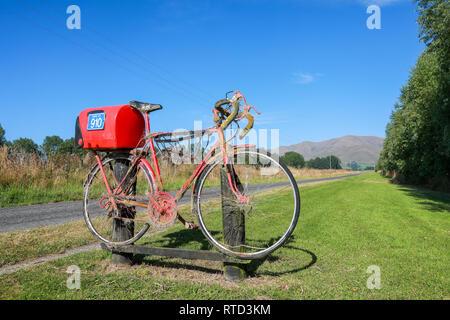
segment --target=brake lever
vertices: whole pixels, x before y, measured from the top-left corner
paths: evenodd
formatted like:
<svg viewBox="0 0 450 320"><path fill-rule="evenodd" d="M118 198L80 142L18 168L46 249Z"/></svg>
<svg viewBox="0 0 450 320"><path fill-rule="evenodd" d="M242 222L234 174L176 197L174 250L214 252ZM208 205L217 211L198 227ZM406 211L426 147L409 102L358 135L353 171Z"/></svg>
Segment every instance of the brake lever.
<svg viewBox="0 0 450 320"><path fill-rule="evenodd" d="M249 105L249 110L250 108L254 109L255 112L259 115L262 113L260 112L253 106Z"/></svg>
<svg viewBox="0 0 450 320"><path fill-rule="evenodd" d="M246 126L241 132L239 135L239 139L243 139L248 132L252 129L254 122L254 118L250 113L246 113L245 117L246 116L248 120L248 122Z"/></svg>
<svg viewBox="0 0 450 320"><path fill-rule="evenodd" d="M239 114L237 118L238 121L244 118L245 117L247 117L248 121L247 125L246 126L241 132L239 136L239 139L243 139L248 132L253 128L254 122L254 117L250 114L251 109L255 110L255 112L259 115L261 114L254 106L246 104L245 99L244 97L245 106L244 107L244 111L240 114Z"/></svg>
<svg viewBox="0 0 450 320"><path fill-rule="evenodd" d="M247 116L250 112L250 109L256 110L254 111L259 115L261 114L254 106L250 105L245 105L244 110L244 111L239 114L236 120L240 120Z"/></svg>

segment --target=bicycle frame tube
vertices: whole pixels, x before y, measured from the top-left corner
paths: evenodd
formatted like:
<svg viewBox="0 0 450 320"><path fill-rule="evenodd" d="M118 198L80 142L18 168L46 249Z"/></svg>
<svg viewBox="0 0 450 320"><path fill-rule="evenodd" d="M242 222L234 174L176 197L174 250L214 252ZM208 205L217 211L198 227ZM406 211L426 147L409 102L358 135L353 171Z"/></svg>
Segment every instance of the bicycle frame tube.
<svg viewBox="0 0 450 320"><path fill-rule="evenodd" d="M228 157L226 151L226 143L222 127L209 129L218 133L219 139L207 154L191 175L183 186L178 192L174 198L177 202L189 188L191 184L198 176L203 170L210 161L218 157L222 154L225 167L229 168L228 163L229 165ZM236 181L232 178L231 174L232 170L228 170L227 176L230 187L233 192L238 199L243 202L247 202L248 198L243 195L238 189L236 185ZM245 147L250 145L236 146L239 147ZM219 149L221 151L213 155Z"/></svg>
<svg viewBox="0 0 450 320"><path fill-rule="evenodd" d="M204 168L206 165L207 161L211 159L212 158L212 154L217 150L217 147L220 142L221 141L217 141L216 143L207 154L191 175L183 186L178 192L175 197L175 200L178 201L183 195L187 190L191 184L194 180Z"/></svg>
<svg viewBox="0 0 450 320"><path fill-rule="evenodd" d="M154 147L153 138L150 138L150 148L152 156L152 160L155 166L156 171L157 175L157 178L162 188L162 181L159 166L156 156L155 150ZM146 127L147 133L150 134L150 127L149 114L147 113L145 113Z"/></svg>
<svg viewBox="0 0 450 320"><path fill-rule="evenodd" d="M129 173L137 163L139 161L143 162L138 166L144 166L151 170L151 176L150 174L151 181L148 182L155 186L153 169L145 159L140 157L136 158L128 171L125 175L122 181L118 183L114 176L113 177L115 181L118 185L113 191L109 184L103 167L102 160L96 152L92 151L95 157L104 182L107 190L109 199L113 206L117 211L118 207L116 202L125 204L133 206L147 207L147 205L136 201L119 199L115 199L114 195L119 193L117 191L125 195L128 190L119 190L128 176ZM160 206L152 199L149 200L158 208Z"/></svg>
<svg viewBox="0 0 450 320"><path fill-rule="evenodd" d="M220 128L209 128L213 132L217 132L219 137L218 141L214 145L194 171L177 193L174 198L176 202L180 199L189 188L193 181L197 178L200 173L210 161L222 154L223 158L224 165L227 166L229 162L226 151L226 143L223 131L223 129L219 127ZM156 135L150 137L146 143L147 147L147 152L150 151L152 161L155 167L157 176L157 180L162 184L162 179L160 174L158 161L156 155L155 149L154 148L153 139ZM237 188L234 180L231 176L231 170L228 174L228 180L231 188L236 197L242 201L247 201L247 198L241 194ZM146 121L147 134L150 135L149 127L150 128L148 115ZM215 151L220 150L220 153Z"/></svg>
<svg viewBox="0 0 450 320"><path fill-rule="evenodd" d="M117 209L117 205L114 199L112 190L111 189L107 180L106 175L103 168L102 161L99 156L94 150L93 152L95 157L98 164L100 170L102 174L103 179L107 189L108 195L113 206L116 211Z"/></svg>

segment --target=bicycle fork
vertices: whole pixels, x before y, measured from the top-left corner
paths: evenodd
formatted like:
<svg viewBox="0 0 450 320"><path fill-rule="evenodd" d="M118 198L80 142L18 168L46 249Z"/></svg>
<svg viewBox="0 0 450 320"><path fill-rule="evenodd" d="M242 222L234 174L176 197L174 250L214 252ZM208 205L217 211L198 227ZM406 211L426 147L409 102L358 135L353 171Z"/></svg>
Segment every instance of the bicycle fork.
<svg viewBox="0 0 450 320"><path fill-rule="evenodd" d="M221 143L220 148L221 146L221 152L223 156L223 162L225 167L227 171L227 180L228 178L229 185L233 193L236 197L240 203L247 204L249 203L249 198L242 194L239 190L236 184L235 173L232 164L228 163L228 157L226 151L226 144L224 136L223 129L219 127L218 132Z"/></svg>

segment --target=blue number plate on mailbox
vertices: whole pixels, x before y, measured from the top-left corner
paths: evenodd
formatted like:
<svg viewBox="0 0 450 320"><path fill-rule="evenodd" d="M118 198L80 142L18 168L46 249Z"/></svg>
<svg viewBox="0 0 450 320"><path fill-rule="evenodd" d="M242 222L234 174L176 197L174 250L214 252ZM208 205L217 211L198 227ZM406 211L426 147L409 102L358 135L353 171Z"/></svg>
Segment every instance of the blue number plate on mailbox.
<svg viewBox="0 0 450 320"><path fill-rule="evenodd" d="M105 113L103 112L99 113L92 113L88 115L88 121L87 130L102 130L104 129L105 117Z"/></svg>

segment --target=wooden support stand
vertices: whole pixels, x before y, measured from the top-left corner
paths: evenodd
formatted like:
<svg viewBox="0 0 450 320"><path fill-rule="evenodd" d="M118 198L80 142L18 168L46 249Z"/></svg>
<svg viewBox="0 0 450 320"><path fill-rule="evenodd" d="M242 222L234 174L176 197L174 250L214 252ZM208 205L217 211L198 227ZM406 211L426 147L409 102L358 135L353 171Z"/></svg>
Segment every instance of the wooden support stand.
<svg viewBox="0 0 450 320"><path fill-rule="evenodd" d="M222 202L223 224L224 239L226 244L232 246L239 246L245 244L245 218L241 209L236 206L236 202L231 199L236 199L230 187L227 175L227 168L223 167L221 170L221 190ZM246 264L224 262L224 275L227 280L234 281L240 281L246 277ZM237 188L242 192L242 186L235 172L232 172L232 177L235 179Z"/></svg>
<svg viewBox="0 0 450 320"><path fill-rule="evenodd" d="M114 246L108 245L101 243L102 249L114 252L119 252L125 254L137 254L149 256L155 255L156 256L161 256L173 258L179 258L183 259L196 260L219 261L229 263L238 263L237 260L222 254L218 252L203 250L184 249L172 248L148 247L136 245Z"/></svg>
<svg viewBox="0 0 450 320"><path fill-rule="evenodd" d="M134 222L129 220L113 219L113 225L112 236L115 241L124 241L129 239L134 236ZM114 163L113 171L117 181L122 181L126 174L129 168L129 163L126 161L121 161L119 160ZM125 253L120 251L113 251L112 255L111 262L115 264L132 264L132 259L133 255L129 253ZM134 208L125 208L120 211L120 217L134 218L135 213ZM135 194L136 190L136 182L129 192L131 194Z"/></svg>

